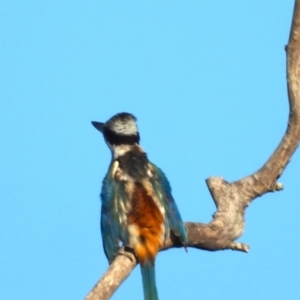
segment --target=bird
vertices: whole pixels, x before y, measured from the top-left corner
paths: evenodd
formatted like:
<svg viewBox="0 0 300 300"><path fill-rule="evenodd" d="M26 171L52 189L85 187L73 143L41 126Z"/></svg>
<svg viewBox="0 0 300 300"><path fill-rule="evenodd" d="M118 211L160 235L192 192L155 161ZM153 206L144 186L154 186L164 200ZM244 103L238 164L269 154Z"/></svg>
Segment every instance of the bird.
<svg viewBox="0 0 300 300"><path fill-rule="evenodd" d="M159 300L155 278L155 257L172 231L178 238L186 249L188 242L188 233L173 197L170 184L163 171L149 160L147 154L140 145L140 136L137 125L137 118L132 114L123 112L115 115L104 123L95 121L91 122L94 127L103 134L104 139L112 154L112 158L106 175L103 180L101 194L101 232L104 251L110 265L123 247L132 249L140 264L143 286L144 300Z"/></svg>

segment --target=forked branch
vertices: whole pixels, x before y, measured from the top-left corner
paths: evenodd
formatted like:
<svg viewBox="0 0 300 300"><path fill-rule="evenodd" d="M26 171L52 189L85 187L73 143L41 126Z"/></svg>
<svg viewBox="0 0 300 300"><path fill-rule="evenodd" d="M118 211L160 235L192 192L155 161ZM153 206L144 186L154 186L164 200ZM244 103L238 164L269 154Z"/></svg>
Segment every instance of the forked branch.
<svg viewBox="0 0 300 300"><path fill-rule="evenodd" d="M188 236L189 242L187 246L200 249L213 251L225 249L229 249L247 252L249 248L247 244L233 242L243 234L245 210L250 205L253 200L269 192L279 191L283 188L281 184L277 182L299 144L300 140L300 0L295 0L294 11L288 45L286 46L287 62L287 84L290 109L288 124L287 129L280 143L274 152L264 165L257 171L253 174L235 182L229 183L220 177L211 177L206 180L207 185L216 206L217 210L211 222L207 224L192 222L185 223L189 232ZM130 252L123 251L110 266L108 270L94 287L85 299L88 300L102 300L109 299L115 291L128 276L137 263L135 256ZM162 250L166 250L175 247L183 247L175 236L171 236L166 242Z"/></svg>

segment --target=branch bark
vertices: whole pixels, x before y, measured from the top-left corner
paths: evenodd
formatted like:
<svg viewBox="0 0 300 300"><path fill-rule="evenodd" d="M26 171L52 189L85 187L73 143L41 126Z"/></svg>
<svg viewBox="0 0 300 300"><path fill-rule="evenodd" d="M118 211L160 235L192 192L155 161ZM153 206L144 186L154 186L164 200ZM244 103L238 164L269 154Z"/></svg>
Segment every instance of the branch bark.
<svg viewBox="0 0 300 300"><path fill-rule="evenodd" d="M185 223L188 229L188 246L194 248L212 251L228 249L247 252L249 248L247 244L233 242L243 234L245 220L244 218L246 209L251 203L255 199L267 193L282 190L283 186L276 180L281 176L291 157L297 148L300 141L300 24L300 0L296 0L295 3L288 45L286 46L287 62L287 85L290 110L287 129L280 143L266 163L256 172L240 180L230 183L219 177L211 177L206 180L206 183L217 209L211 222L207 224L192 222ZM123 251L110 266L107 271L94 287L85 299L88 300L102 300L109 299L121 283L125 280L136 265L137 261L133 253ZM161 250L165 250L176 247L182 247L181 243L175 236L171 236L165 243Z"/></svg>

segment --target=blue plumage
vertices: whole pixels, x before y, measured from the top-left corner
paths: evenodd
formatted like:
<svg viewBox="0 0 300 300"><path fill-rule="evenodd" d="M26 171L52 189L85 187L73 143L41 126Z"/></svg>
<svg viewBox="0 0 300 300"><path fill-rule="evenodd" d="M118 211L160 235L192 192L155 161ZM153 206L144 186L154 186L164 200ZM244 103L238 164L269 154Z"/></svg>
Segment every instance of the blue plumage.
<svg viewBox="0 0 300 300"><path fill-rule="evenodd" d="M188 240L186 227L184 225L182 221L181 216L178 209L173 197L171 193L172 192L170 184L167 178L161 169L157 167L153 164L151 164L154 169L156 174L151 181L153 185L154 189L162 194L161 201L166 211L166 217L165 222L167 227L173 231L175 235L179 237L181 241L184 245L187 245Z"/></svg>
<svg viewBox="0 0 300 300"><path fill-rule="evenodd" d="M141 271L143 284L144 296L144 300L158 300L158 294L156 286L155 273L155 267L153 263L146 263L148 264L141 265Z"/></svg>

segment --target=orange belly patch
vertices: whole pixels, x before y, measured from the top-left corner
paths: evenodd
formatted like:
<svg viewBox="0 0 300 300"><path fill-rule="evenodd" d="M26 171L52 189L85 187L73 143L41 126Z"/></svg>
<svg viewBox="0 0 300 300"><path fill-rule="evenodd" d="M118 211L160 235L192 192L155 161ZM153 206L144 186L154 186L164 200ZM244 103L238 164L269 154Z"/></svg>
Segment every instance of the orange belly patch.
<svg viewBox="0 0 300 300"><path fill-rule="evenodd" d="M136 182L134 188L132 195L132 208L128 215L128 226L131 243L134 250L140 262L143 263L149 261L153 261L156 255L163 243L164 231L164 219L162 214L152 198L148 193L142 183Z"/></svg>

